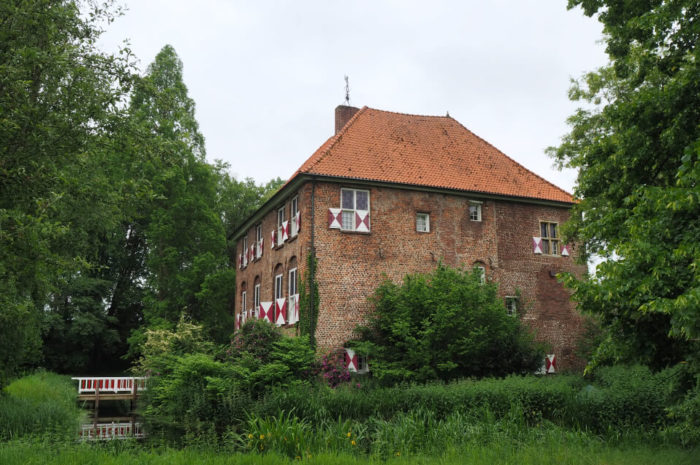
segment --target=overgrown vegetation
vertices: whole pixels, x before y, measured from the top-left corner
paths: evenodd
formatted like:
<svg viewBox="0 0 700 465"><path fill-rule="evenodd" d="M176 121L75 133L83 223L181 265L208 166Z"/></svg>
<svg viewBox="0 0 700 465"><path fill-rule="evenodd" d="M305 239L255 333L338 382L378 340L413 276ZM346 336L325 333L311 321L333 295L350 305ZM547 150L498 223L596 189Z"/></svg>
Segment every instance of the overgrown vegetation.
<svg viewBox="0 0 700 465"><path fill-rule="evenodd" d="M54 437L74 441L77 435L81 410L77 407L75 389L70 380L66 377L43 371L13 381L0 392L0 440L5 440L28 436L37 436L49 434ZM12 462L7 462L0 460L3 464Z"/></svg>
<svg viewBox="0 0 700 465"><path fill-rule="evenodd" d="M373 377L386 384L410 381L451 380L465 377L502 376L512 373L533 373L540 365L544 356L543 348L535 344L529 330L516 318L508 316L498 295L496 283L483 282L480 272L454 269L440 263L432 273L407 275L401 285L387 280L378 287L372 299L375 308L366 327L357 328L361 339L350 343L357 351L370 357Z"/></svg>

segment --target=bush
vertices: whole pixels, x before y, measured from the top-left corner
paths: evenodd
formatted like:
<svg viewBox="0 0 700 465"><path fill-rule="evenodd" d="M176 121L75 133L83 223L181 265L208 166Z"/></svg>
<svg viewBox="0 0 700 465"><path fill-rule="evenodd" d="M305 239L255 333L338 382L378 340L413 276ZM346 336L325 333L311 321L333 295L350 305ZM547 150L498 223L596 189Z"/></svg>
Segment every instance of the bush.
<svg viewBox="0 0 700 465"><path fill-rule="evenodd" d="M361 338L349 344L371 358L372 375L386 384L409 381L449 380L466 377L503 376L512 373L532 373L540 366L545 350L535 345L531 335L518 319L507 315L494 283L481 283L481 273L452 269L440 264L432 274L407 275L401 286L386 280L377 290L372 298L375 309L367 326L358 328Z"/></svg>

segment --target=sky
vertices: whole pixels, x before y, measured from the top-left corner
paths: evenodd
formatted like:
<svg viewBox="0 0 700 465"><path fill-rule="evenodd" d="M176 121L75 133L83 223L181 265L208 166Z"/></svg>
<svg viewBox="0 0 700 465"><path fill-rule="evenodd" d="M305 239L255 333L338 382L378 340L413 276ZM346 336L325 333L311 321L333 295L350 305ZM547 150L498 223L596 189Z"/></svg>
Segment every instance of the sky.
<svg viewBox="0 0 700 465"><path fill-rule="evenodd" d="M287 179L334 131L334 108L345 102L345 75L349 76L350 105L397 112L426 115L449 115L527 168L571 193L577 176L573 170L558 171L544 149L557 144L568 130L566 120L579 105L567 99L570 80L606 64L601 26L596 19L585 17L579 8L567 12L565 0L433 0L429 2L408 0L341 1L203 0L122 0L126 13L107 27L99 45L107 52L116 52L126 39L143 73L164 45L172 44L183 63L185 84L196 104L196 117L206 141L207 158L224 160L238 179L250 177L260 184L276 177Z"/></svg>

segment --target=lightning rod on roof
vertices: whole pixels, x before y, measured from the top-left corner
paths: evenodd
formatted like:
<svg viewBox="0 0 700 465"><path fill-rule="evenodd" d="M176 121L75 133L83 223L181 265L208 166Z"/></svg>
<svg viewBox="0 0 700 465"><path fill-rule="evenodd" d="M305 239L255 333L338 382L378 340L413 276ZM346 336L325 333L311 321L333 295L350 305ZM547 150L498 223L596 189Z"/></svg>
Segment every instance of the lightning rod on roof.
<svg viewBox="0 0 700 465"><path fill-rule="evenodd" d="M345 104L349 106L350 102L349 91L349 78L346 74L344 77L345 83Z"/></svg>

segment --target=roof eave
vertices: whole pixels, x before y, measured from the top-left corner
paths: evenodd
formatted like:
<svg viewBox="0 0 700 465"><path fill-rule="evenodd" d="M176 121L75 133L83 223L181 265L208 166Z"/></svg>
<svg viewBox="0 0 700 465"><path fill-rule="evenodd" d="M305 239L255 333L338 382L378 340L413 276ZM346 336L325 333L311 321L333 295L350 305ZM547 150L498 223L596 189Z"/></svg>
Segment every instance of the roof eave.
<svg viewBox="0 0 700 465"><path fill-rule="evenodd" d="M474 191L394 182L338 176L303 173L299 173L291 179L275 194L231 233L228 240L237 240L251 227L258 222L277 204L296 190L305 182L310 180L378 187L385 187L434 193L449 194L476 199L499 200L563 208L570 208L577 202L574 200L570 202L557 200Z"/></svg>

